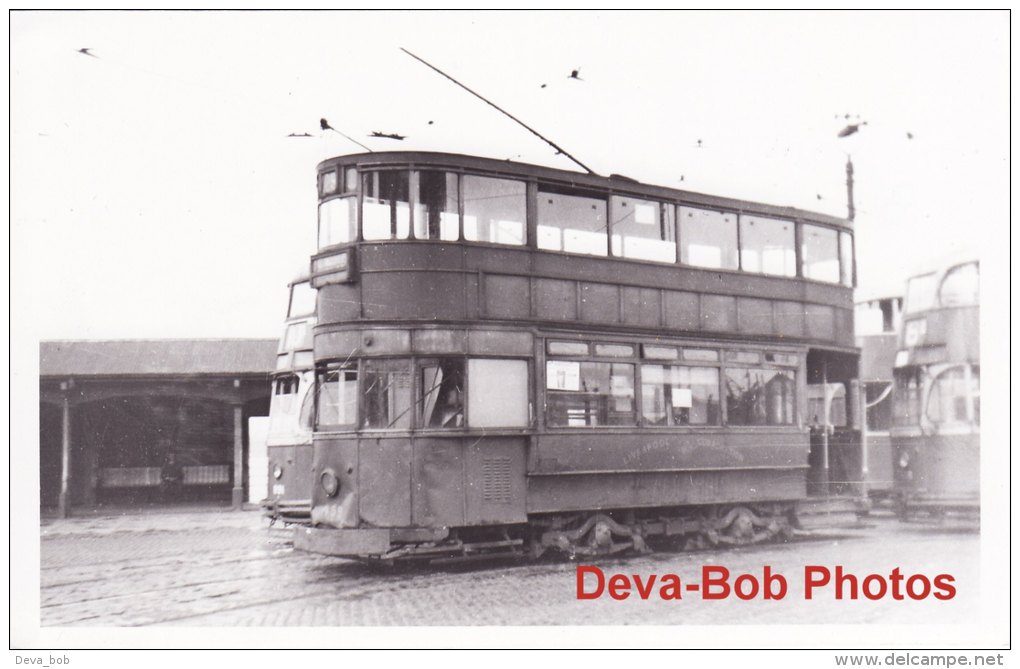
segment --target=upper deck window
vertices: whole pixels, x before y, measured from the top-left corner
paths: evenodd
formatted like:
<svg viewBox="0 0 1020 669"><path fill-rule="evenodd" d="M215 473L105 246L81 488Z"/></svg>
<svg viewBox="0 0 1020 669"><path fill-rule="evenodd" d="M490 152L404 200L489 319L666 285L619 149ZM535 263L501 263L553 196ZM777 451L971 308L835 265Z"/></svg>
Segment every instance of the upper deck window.
<svg viewBox="0 0 1020 669"><path fill-rule="evenodd" d="M410 187L409 172L405 170L388 170L363 173L362 190L363 194L362 209L362 237L366 240L407 239L410 232Z"/></svg>
<svg viewBox="0 0 1020 669"><path fill-rule="evenodd" d="M319 188L320 196L323 196L335 193L337 191L338 181L336 169L329 170L331 171L320 173Z"/></svg>
<svg viewBox="0 0 1020 669"><path fill-rule="evenodd" d="M845 286L852 287L854 282L854 262L853 239L852 235L847 232L840 232L840 271L841 283Z"/></svg>
<svg viewBox="0 0 1020 669"><path fill-rule="evenodd" d="M412 172L413 189L418 193L414 212L414 235L416 239L437 239L455 242L459 237L459 208L457 178L457 174L433 171Z"/></svg>
<svg viewBox="0 0 1020 669"><path fill-rule="evenodd" d="M526 182L470 175L463 175L461 180L464 214L464 236L466 240L511 245L524 245L526 241Z"/></svg>
<svg viewBox="0 0 1020 669"><path fill-rule="evenodd" d="M300 347L306 342L308 333L308 325L307 321L303 320L288 325L285 332L283 347L283 351L292 351Z"/></svg>
<svg viewBox="0 0 1020 669"><path fill-rule="evenodd" d="M613 256L672 263L676 261L674 206L657 202L613 195L610 200L611 240Z"/></svg>
<svg viewBox="0 0 1020 669"><path fill-rule="evenodd" d="M746 271L772 275L792 277L796 276L796 262L794 225L791 221L761 217L741 216L740 221L741 268Z"/></svg>
<svg viewBox="0 0 1020 669"><path fill-rule="evenodd" d="M318 208L318 245L320 249L335 245L354 241L356 233L356 197L348 196L349 197L332 198L321 203Z"/></svg>
<svg viewBox="0 0 1020 669"><path fill-rule="evenodd" d="M608 256L607 210L605 197L593 197L570 191L555 189L551 187L541 187L538 198L538 248L573 253L601 256Z"/></svg>
<svg viewBox="0 0 1020 669"><path fill-rule="evenodd" d="M692 266L718 269L737 270L739 265L738 256L737 220L735 215L727 213L687 207L679 207L680 225L681 263Z"/></svg>
<svg viewBox="0 0 1020 669"><path fill-rule="evenodd" d="M944 277L939 288L939 304L945 307L971 305L977 305L979 301L979 271L977 263L969 263L957 266L949 270Z"/></svg>
<svg viewBox="0 0 1020 669"><path fill-rule="evenodd" d="M291 298L288 313L288 318L309 315L314 313L316 304L316 290L311 287L309 281L302 281L292 285L291 290Z"/></svg>
<svg viewBox="0 0 1020 669"><path fill-rule="evenodd" d="M840 282L840 261L838 232L832 229L811 225L802 225L802 252L803 274L805 278L821 281L836 283Z"/></svg>
<svg viewBox="0 0 1020 669"><path fill-rule="evenodd" d="M910 278L907 283L906 298L906 302L904 308L905 313L914 313L932 308L934 302L936 286L936 275L931 273Z"/></svg>

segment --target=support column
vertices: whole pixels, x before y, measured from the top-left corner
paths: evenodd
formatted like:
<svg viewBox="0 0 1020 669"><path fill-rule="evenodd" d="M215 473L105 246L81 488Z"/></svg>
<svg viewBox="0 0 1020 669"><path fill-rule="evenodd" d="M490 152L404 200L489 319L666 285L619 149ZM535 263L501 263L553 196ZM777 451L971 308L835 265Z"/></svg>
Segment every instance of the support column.
<svg viewBox="0 0 1020 669"><path fill-rule="evenodd" d="M244 474L243 469L244 465L243 440L243 405L236 403L233 407L233 432L234 436L233 451L233 473L232 506L235 510L241 510L244 498Z"/></svg>
<svg viewBox="0 0 1020 669"><path fill-rule="evenodd" d="M61 482L58 504L58 518L67 518L69 514L69 492L71 457L71 421L69 392L70 388L70 382L61 382L61 388L63 392L62 407L62 459Z"/></svg>

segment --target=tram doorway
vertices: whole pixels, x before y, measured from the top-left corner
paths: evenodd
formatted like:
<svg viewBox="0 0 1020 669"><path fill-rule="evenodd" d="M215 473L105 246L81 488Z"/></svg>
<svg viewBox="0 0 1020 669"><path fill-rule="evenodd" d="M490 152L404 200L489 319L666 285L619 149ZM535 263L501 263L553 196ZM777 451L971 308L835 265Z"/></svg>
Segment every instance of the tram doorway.
<svg viewBox="0 0 1020 669"><path fill-rule="evenodd" d="M807 357L806 418L810 433L808 494L817 496L834 495L863 495L863 467L861 414L859 398L860 388L858 380L858 355L850 353L818 349L810 349Z"/></svg>

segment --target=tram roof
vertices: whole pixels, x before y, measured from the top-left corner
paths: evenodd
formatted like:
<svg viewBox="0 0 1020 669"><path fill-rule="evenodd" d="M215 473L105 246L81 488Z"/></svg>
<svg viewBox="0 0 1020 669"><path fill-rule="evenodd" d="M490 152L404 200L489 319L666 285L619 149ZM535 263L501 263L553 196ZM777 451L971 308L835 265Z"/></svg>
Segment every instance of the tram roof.
<svg viewBox="0 0 1020 669"><path fill-rule="evenodd" d="M488 174L518 177L532 177L545 181L562 185L630 193L660 199L678 200L688 204L797 220L807 220L850 229L853 223L847 219L787 206L776 205L700 193L668 187L642 183L628 177L616 174L608 176L594 175L525 163L452 153L412 151L390 151L341 155L319 162L318 171L337 165L353 165L359 168L410 165L476 170Z"/></svg>
<svg viewBox="0 0 1020 669"><path fill-rule="evenodd" d="M145 339L141 340L65 340L40 342L40 377L105 376L255 375L269 375L274 368L277 355L278 339Z"/></svg>

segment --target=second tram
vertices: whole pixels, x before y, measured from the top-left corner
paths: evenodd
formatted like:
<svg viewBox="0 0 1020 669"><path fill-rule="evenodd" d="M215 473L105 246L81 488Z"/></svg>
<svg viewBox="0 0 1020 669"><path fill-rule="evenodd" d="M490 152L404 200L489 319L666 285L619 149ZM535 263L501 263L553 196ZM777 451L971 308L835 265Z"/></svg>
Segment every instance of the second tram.
<svg viewBox="0 0 1020 669"><path fill-rule="evenodd" d="M315 324L315 293L306 274L290 282L287 317L278 352L272 383L267 444L269 481L267 495L262 504L265 513L272 521L305 524L309 521L311 504L312 430L314 403L314 366L312 350L312 331Z"/></svg>
<svg viewBox="0 0 1020 669"><path fill-rule="evenodd" d="M979 262L968 261L916 276L908 280L903 319L894 371L894 423L891 432L895 481L901 516L906 519L944 520L957 515L977 522L980 510L980 367L979 332Z"/></svg>

